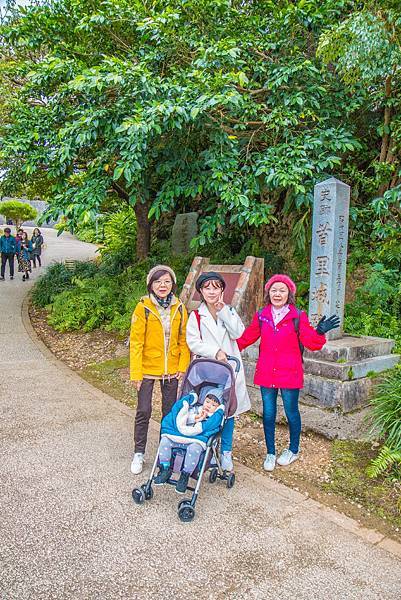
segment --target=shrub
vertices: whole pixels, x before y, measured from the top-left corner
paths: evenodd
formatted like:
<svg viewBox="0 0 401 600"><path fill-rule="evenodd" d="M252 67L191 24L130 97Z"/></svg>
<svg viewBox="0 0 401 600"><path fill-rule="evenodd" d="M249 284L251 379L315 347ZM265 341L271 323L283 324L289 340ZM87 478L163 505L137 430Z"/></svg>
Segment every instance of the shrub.
<svg viewBox="0 0 401 600"><path fill-rule="evenodd" d="M32 296L32 300L35 305L42 308L50 304L58 294L71 286L73 273L67 270L63 263L55 263L54 265L50 265L45 273L36 283L33 289Z"/></svg>
<svg viewBox="0 0 401 600"><path fill-rule="evenodd" d="M384 441L384 445L381 450L377 458L373 461L368 469L368 473L371 477L375 477L386 472L393 478L401 480L401 366L397 366L388 373L381 383L377 386L375 394L372 400L372 410L371 414L373 426L372 431Z"/></svg>
<svg viewBox="0 0 401 600"><path fill-rule="evenodd" d="M117 283L110 279L98 277L90 279L80 279L75 277L73 281L75 287L62 292L55 297L48 322L56 329L60 331L68 331L81 329L84 331L89 331L102 326L106 322L112 319L115 308L115 302L118 297L118 290Z"/></svg>
<svg viewBox="0 0 401 600"><path fill-rule="evenodd" d="M98 270L97 265L92 261L86 262L77 262L74 270L68 270L63 263L56 263L48 267L45 273L36 283L33 289L32 296L33 303L37 306L43 308L51 304L57 295L73 286L73 280L75 276L85 277L89 277L95 274Z"/></svg>
<svg viewBox="0 0 401 600"><path fill-rule="evenodd" d="M118 255L126 254L132 263L134 259L136 251L136 233L137 229L135 213L132 207L127 207L115 213L111 214L104 218L103 233L103 242L104 246L101 250L102 255Z"/></svg>
<svg viewBox="0 0 401 600"><path fill-rule="evenodd" d="M396 269L388 268L380 262L369 266L367 270L367 279L365 285L357 290L354 301L346 306L345 328L347 332L352 334L367 335L382 337L390 337L396 340L396 351L401 350L401 323L399 317L401 305L401 279L400 272Z"/></svg>

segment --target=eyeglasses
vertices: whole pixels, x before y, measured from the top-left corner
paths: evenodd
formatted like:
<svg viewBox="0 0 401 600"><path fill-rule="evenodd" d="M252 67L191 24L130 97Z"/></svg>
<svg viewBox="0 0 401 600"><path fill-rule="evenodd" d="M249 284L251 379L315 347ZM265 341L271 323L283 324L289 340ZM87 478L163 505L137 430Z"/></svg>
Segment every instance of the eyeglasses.
<svg viewBox="0 0 401 600"><path fill-rule="evenodd" d="M165 287L174 285L171 279L167 280L167 279L165 280L158 280L154 281L154 284L156 287L167 286Z"/></svg>

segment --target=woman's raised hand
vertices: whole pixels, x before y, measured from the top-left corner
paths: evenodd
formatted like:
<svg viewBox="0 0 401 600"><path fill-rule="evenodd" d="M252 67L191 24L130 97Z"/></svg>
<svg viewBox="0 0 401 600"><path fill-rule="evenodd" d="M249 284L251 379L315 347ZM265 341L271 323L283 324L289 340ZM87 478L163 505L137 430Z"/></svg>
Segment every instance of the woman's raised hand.
<svg viewBox="0 0 401 600"><path fill-rule="evenodd" d="M227 362L227 355L224 351L220 349L216 354L216 360Z"/></svg>
<svg viewBox="0 0 401 600"><path fill-rule="evenodd" d="M225 305L224 298L224 292L222 291L220 296L218 300L215 305L215 307L217 312L223 309Z"/></svg>
<svg viewBox="0 0 401 600"><path fill-rule="evenodd" d="M340 324L340 320L338 316L337 315L333 315L328 318L327 319L324 315L317 324L316 331L320 334L324 334L333 329L338 328Z"/></svg>

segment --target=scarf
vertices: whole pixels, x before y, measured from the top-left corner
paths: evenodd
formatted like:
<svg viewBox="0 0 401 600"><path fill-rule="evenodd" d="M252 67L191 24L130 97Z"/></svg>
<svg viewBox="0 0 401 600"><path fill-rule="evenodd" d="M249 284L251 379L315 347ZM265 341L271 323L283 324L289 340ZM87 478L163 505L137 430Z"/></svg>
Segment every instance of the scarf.
<svg viewBox="0 0 401 600"><path fill-rule="evenodd" d="M174 294L172 293L174 292L170 292L167 297L163 298L161 298L158 296L153 292L152 294L156 300L157 302L162 308L167 309L171 303Z"/></svg>

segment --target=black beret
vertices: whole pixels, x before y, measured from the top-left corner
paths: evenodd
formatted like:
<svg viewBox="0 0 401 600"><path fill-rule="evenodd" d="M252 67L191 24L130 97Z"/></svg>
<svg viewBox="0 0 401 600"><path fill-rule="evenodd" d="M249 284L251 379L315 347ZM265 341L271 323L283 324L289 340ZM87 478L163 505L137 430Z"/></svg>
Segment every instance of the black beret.
<svg viewBox="0 0 401 600"><path fill-rule="evenodd" d="M213 281L211 280L219 281L222 286L223 291L226 287L226 283L222 276L219 273L211 271L212 272L206 272L201 274L197 280L195 284L195 289L199 292L204 284L208 281Z"/></svg>

